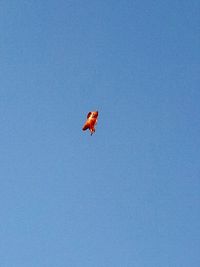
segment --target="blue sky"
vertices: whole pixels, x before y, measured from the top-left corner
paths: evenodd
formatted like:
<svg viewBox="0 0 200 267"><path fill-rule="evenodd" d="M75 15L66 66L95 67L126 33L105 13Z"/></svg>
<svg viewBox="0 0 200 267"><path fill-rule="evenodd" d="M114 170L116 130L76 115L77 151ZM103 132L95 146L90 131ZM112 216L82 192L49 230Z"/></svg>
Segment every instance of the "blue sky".
<svg viewBox="0 0 200 267"><path fill-rule="evenodd" d="M199 78L200 64L199 1L144 1L90 1L76 1L2 0L0 6L0 31L1 35L0 50L0 148L0 266L5 267L80 267L84 266L89 267L156 267L195 267L200 265L200 214L200 149L200 101ZM95 134L91 137L89 133L81 130L87 115L90 110L99 110L99 120Z"/></svg>

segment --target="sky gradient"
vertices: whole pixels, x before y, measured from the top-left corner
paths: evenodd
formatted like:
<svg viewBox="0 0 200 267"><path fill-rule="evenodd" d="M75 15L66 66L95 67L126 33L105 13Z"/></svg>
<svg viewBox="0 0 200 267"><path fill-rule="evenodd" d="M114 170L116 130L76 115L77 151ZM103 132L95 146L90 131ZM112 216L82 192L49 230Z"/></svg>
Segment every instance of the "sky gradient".
<svg viewBox="0 0 200 267"><path fill-rule="evenodd" d="M162 1L133 0L105 1L90 0L80 1L53 0L43 1L2 0L0 4L0 31L1 35L0 50L0 148L0 267L177 267L200 267L200 137L200 55L199 51L200 43L199 21L200 7L199 1L174 0ZM81 130L88 112L93 110L99 110L99 119L95 134L91 137L89 133Z"/></svg>

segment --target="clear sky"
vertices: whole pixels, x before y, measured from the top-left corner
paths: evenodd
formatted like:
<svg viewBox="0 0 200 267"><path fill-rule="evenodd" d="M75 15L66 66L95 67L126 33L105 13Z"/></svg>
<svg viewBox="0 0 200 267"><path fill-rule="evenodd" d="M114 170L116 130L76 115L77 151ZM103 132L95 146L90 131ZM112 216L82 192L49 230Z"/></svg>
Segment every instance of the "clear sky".
<svg viewBox="0 0 200 267"><path fill-rule="evenodd" d="M199 26L200 2L193 0L146 1L142 0L83 0L48 0L1 0L0 5L0 192L0 267L191 267L200 266L200 91L200 37ZM95 135L91 137L89 133L81 130L88 112L93 110L99 110L99 119Z"/></svg>

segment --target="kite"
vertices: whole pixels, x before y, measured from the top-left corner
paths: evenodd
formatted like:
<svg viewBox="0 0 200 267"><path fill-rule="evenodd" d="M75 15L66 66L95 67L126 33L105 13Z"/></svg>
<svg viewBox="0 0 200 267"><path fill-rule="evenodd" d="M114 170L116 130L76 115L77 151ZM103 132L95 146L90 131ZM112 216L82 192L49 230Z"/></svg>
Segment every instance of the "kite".
<svg viewBox="0 0 200 267"><path fill-rule="evenodd" d="M91 136L95 131L95 125L97 124L98 112L99 111L92 111L94 112L89 112L87 116L87 119L82 129L84 131L88 129L90 130Z"/></svg>

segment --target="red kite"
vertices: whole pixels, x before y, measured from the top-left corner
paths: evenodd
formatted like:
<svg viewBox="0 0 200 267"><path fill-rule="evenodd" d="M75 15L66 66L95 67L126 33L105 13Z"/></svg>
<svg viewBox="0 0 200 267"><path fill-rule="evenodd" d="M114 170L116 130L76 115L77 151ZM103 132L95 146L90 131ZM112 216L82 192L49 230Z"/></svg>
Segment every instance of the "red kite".
<svg viewBox="0 0 200 267"><path fill-rule="evenodd" d="M87 116L87 119L82 129L84 131L88 129L89 128L91 135L95 132L95 125L97 124L98 112L99 111L92 111L94 112L89 112Z"/></svg>

